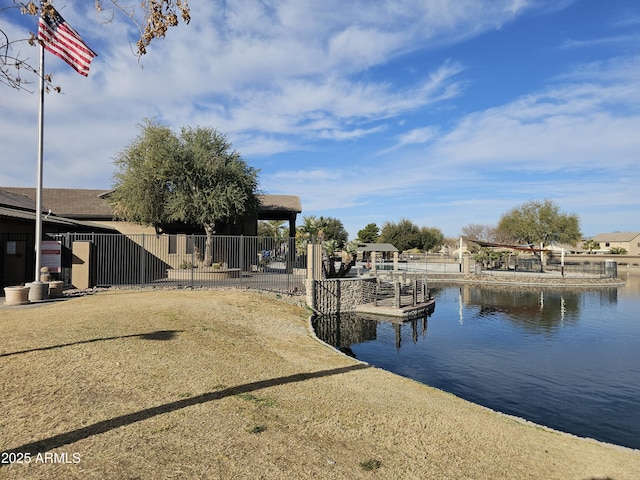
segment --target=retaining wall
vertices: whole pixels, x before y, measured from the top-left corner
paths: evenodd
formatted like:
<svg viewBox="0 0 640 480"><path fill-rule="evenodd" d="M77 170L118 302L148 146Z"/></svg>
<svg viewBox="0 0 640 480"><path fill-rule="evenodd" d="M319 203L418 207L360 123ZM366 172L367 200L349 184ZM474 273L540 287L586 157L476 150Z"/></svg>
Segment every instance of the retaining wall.
<svg viewBox="0 0 640 480"><path fill-rule="evenodd" d="M377 278L373 277L365 277L363 278L325 279L321 280L308 280L306 287L307 302L313 309L322 314L329 314L343 312L355 311L357 305L374 302L376 291Z"/></svg>

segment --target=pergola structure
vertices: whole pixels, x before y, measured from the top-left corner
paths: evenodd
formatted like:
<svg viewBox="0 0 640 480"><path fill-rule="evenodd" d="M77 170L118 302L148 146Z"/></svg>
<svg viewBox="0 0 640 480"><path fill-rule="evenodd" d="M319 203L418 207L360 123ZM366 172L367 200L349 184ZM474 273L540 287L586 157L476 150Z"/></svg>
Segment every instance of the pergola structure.
<svg viewBox="0 0 640 480"><path fill-rule="evenodd" d="M296 222L297 214L301 213L302 209L299 196L287 195L259 195L261 203L258 213L258 220L274 220L287 221L289 225L289 237L295 237L296 231Z"/></svg>
<svg viewBox="0 0 640 480"><path fill-rule="evenodd" d="M394 264L397 264L399 251L394 245L387 243L359 243L356 249L358 253L369 253L369 260L371 264L372 271L376 271L376 262L378 254L382 254L381 258L383 259L391 254L393 258Z"/></svg>

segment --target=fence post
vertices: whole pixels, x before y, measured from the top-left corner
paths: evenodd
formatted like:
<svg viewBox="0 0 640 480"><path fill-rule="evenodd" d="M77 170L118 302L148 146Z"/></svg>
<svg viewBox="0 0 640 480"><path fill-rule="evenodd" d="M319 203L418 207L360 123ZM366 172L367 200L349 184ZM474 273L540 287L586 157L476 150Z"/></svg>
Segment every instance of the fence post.
<svg viewBox="0 0 640 480"><path fill-rule="evenodd" d="M293 249L292 248L292 242L291 237L288 237L286 257L285 258L286 263L285 268L285 273L287 277L287 292L291 294L291 287L290 283L291 279L291 275L293 274L293 267L292 252L295 253L295 240L294 238Z"/></svg>
<svg viewBox="0 0 640 480"><path fill-rule="evenodd" d="M141 235L141 244L142 248L140 250L140 282L141 286L144 286L145 274L145 266L144 255L146 246L145 245L145 235L143 232Z"/></svg>
<svg viewBox="0 0 640 480"><path fill-rule="evenodd" d="M412 281L412 306L415 306L417 302L417 281L418 280L414 279Z"/></svg>
<svg viewBox="0 0 640 480"><path fill-rule="evenodd" d="M427 294L427 283L425 278L423 278L422 281L422 288L423 302L427 302L428 301Z"/></svg>
<svg viewBox="0 0 640 480"><path fill-rule="evenodd" d="M239 265L238 265L240 269L239 276L240 284L242 287L243 283L243 279L244 261L244 256L245 246L244 235L240 235L239 242Z"/></svg>
<svg viewBox="0 0 640 480"><path fill-rule="evenodd" d="M194 286L195 263L195 237L193 233L191 235L191 258L190 279L190 287L193 288Z"/></svg>

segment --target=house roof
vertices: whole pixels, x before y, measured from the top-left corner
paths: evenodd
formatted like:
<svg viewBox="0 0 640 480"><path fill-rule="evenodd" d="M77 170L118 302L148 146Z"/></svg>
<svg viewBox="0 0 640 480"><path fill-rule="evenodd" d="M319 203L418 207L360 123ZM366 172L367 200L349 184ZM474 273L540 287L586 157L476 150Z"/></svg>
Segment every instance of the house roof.
<svg viewBox="0 0 640 480"><path fill-rule="evenodd" d="M44 224L63 226L72 227L76 227L80 226L96 230L104 230L115 231L115 229L85 221L76 220L50 215L45 215L42 220ZM0 217L10 218L27 221L34 222L36 221L36 215L35 210L29 211L0 206Z"/></svg>
<svg viewBox="0 0 640 480"><path fill-rule="evenodd" d="M640 236L640 232L615 232L611 233L603 233L593 236L591 239L598 242L629 242L633 241L636 237Z"/></svg>
<svg viewBox="0 0 640 480"><path fill-rule="evenodd" d="M398 252L397 248L391 244L387 243L361 243L357 245L357 251L366 252Z"/></svg>
<svg viewBox="0 0 640 480"><path fill-rule="evenodd" d="M106 190L74 189L54 188L44 188L42 194L42 202L45 211L50 210L59 216L77 219L94 219L111 220L113 216L111 208L106 199L106 195L110 192ZM0 187L0 189L12 193L23 195L35 201L36 195L36 188Z"/></svg>
<svg viewBox="0 0 640 480"><path fill-rule="evenodd" d="M10 218L27 221L36 221L36 206L35 201L27 196L4 189L0 189L0 217ZM105 226L93 224L90 222L75 220L48 213L43 216L43 223L64 226L74 227L81 226L89 228L105 230Z"/></svg>
<svg viewBox="0 0 640 480"><path fill-rule="evenodd" d="M36 206L35 201L27 196L12 192L4 190L0 190L0 206L7 207L14 209L29 210L35 211Z"/></svg>
<svg viewBox="0 0 640 480"><path fill-rule="evenodd" d="M258 195L261 204L260 211L283 211L301 213L302 209L299 196L291 195Z"/></svg>
<svg viewBox="0 0 640 480"><path fill-rule="evenodd" d="M43 188L43 206L45 211L49 209L57 215L69 218L78 219L111 220L113 216L113 212L107 200L110 190L51 188ZM300 197L291 195L258 195L261 203L260 213L302 213ZM4 191L10 194L22 196L35 201L36 193L36 188L8 187L0 187L0 191Z"/></svg>

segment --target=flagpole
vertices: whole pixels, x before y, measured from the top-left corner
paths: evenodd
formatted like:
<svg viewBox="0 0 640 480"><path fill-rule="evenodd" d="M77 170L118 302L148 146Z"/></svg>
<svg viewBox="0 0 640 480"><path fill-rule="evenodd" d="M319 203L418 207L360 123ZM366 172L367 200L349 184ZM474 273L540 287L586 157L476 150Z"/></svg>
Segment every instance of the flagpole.
<svg viewBox="0 0 640 480"><path fill-rule="evenodd" d="M80 74L87 77L91 61L97 54L87 46L76 31L68 25L56 10L50 5L49 0L41 0L38 23L38 39L40 46L39 77L39 107L38 130L38 155L36 201L35 250L35 277L29 292L29 300L46 300L49 295L49 282L41 282L42 252L43 222L42 214L43 208L43 162L44 124L45 73L44 68L44 50L46 49L63 60Z"/></svg>
<svg viewBox="0 0 640 480"><path fill-rule="evenodd" d="M31 286L29 300L42 300L48 298L48 285L45 293L44 285L40 281L40 273L42 262L41 255L43 230L42 225L43 221L42 217L43 203L42 199L43 183L43 160L44 120L44 96L45 92L44 63L44 47L40 42L39 77L39 106L38 129L38 153L37 176L36 203L35 247L35 272L34 281Z"/></svg>

